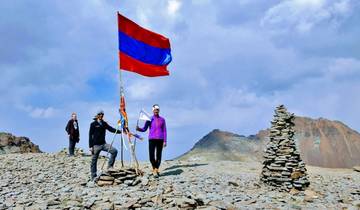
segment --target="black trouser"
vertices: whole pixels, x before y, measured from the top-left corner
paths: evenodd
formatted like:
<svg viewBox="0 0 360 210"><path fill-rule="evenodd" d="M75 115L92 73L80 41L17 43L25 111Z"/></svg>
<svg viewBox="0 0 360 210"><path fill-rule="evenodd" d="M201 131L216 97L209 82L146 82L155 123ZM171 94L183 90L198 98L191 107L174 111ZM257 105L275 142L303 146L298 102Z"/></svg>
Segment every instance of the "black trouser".
<svg viewBox="0 0 360 210"><path fill-rule="evenodd" d="M76 140L71 140L73 139L69 138L69 156L73 156L74 155L75 147L75 146L77 142Z"/></svg>
<svg viewBox="0 0 360 210"><path fill-rule="evenodd" d="M106 151L110 153L111 155L111 156L108 162L108 168L113 167L115 162L116 157L118 152L112 145L111 148L109 144L104 144L102 145L94 145L93 147L93 151L91 165L91 177L94 178L97 176L97 162L99 155L101 151Z"/></svg>
<svg viewBox="0 0 360 210"><path fill-rule="evenodd" d="M161 159L163 146L164 141L161 139L150 139L149 142L149 155L150 161L152 165L153 168L159 168L161 163ZM155 157L155 150L156 152L156 160Z"/></svg>

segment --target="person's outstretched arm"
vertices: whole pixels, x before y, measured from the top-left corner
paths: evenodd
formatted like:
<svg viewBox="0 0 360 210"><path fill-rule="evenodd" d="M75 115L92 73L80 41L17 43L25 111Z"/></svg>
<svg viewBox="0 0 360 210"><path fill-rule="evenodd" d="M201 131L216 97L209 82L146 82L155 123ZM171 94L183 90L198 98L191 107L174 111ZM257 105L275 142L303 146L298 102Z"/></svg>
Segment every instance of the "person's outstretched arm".
<svg viewBox="0 0 360 210"><path fill-rule="evenodd" d="M144 132L150 127L151 121L146 121L144 126L145 127L141 128L137 126L136 130L142 132Z"/></svg>
<svg viewBox="0 0 360 210"><path fill-rule="evenodd" d="M104 122L105 128L109 131L113 133L121 133L121 131L116 129L112 127L106 122Z"/></svg>

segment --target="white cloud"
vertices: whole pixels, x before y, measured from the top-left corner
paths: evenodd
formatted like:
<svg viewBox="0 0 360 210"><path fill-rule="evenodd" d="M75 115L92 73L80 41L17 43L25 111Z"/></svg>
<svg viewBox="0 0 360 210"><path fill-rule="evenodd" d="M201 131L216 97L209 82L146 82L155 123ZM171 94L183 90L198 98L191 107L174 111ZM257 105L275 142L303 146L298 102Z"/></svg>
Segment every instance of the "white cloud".
<svg viewBox="0 0 360 210"><path fill-rule="evenodd" d="M201 125L207 127L210 129L218 128L244 134L254 134L260 129L265 129L264 125L267 125L274 108L279 102L268 97L259 96L255 93L249 90L234 88L225 88L215 96L215 102L210 106L203 107L191 105L191 101L183 101L166 106L167 119L170 129L179 129L185 126L196 126Z"/></svg>
<svg viewBox="0 0 360 210"><path fill-rule="evenodd" d="M348 13L351 9L350 3L349 1L351 0L343 0L345 1L341 1L334 3L333 7L333 11L336 13L340 14L344 14Z"/></svg>
<svg viewBox="0 0 360 210"><path fill-rule="evenodd" d="M28 106L20 105L21 106L16 106L21 110L27 112L29 116L36 119L40 118L44 118L45 119L54 117L58 110L52 107L40 108L42 107L33 107L29 105Z"/></svg>
<svg viewBox="0 0 360 210"><path fill-rule="evenodd" d="M150 98L155 94L160 94L163 88L163 83L158 83L155 81L147 79L140 79L132 82L127 88L127 92L128 92L131 99L138 100L145 100Z"/></svg>
<svg viewBox="0 0 360 210"><path fill-rule="evenodd" d="M139 19L140 24L144 27L150 27L149 19L147 13L140 9L137 10L137 15Z"/></svg>
<svg viewBox="0 0 360 210"><path fill-rule="evenodd" d="M29 113L31 117L36 118L49 118L53 116L54 116L55 113L55 109L51 107L46 107L48 108L36 108L34 109Z"/></svg>
<svg viewBox="0 0 360 210"><path fill-rule="evenodd" d="M356 75L360 75L360 60L359 60L352 58L336 58L330 62L330 64L328 70L327 68L325 73L329 76L334 78L339 77L345 77L343 76L350 77Z"/></svg>
<svg viewBox="0 0 360 210"><path fill-rule="evenodd" d="M211 0L192 0L192 4L195 5L202 5L203 6L211 3Z"/></svg>
<svg viewBox="0 0 360 210"><path fill-rule="evenodd" d="M334 27L343 19L347 17L352 12L351 9L352 0L286 0L272 7L267 11L265 15L261 21L261 25L269 28L278 32L284 32L294 30L300 33L306 33L312 30L315 26L325 22L330 22Z"/></svg>
<svg viewBox="0 0 360 210"><path fill-rule="evenodd" d="M168 3L167 7L167 11L170 16L176 16L177 13L181 7L182 3L178 0L169 0Z"/></svg>
<svg viewBox="0 0 360 210"><path fill-rule="evenodd" d="M195 143L197 137L215 128L232 131L241 134L253 134L269 125L275 106L283 102L290 110L300 115L338 119L359 130L358 119L354 114L360 105L357 92L360 88L355 74L359 71L359 60L354 59L358 54L351 44L356 43L356 22L349 21L346 25L349 30L328 34L324 28L318 28L319 38L310 36L310 41L306 42L290 39L287 34L280 37L282 42L274 42L267 29L281 31L309 32L328 22L332 24L344 20L356 10L352 3L356 0L307 0L277 1L277 5L272 4L263 19L263 29L259 28L258 22L270 4L259 1L243 0L236 4L223 1L199 0L186 1L176 0L163 1L159 0L143 1L124 1L120 9L123 14L150 30L169 36L171 41L174 59L170 66L171 76L162 79L141 77L129 74L126 90L127 108L130 124L135 124L139 109L143 107L149 111L153 103L159 103L169 128L169 140L180 145L178 151L187 149L183 144L185 138L189 145ZM85 7L71 3L50 4L56 13L45 14L46 10L39 12L51 22L60 15L65 16L55 25L41 25L37 19L27 21L26 27L33 22L40 30L33 31L36 40L30 39L24 44L6 30L4 34L11 34L11 40L17 40L18 46L28 46L11 54L20 55L15 62L9 54L9 49L21 49L14 45L4 48L0 61L0 66L4 77L0 86L0 92L3 96L0 104L3 116L0 126L10 131L21 131L37 140L46 152L65 145L66 135L63 128L73 110L77 112L81 126L82 138L80 145L86 148L89 124L98 109L104 109L106 120L113 126L119 117L118 111L119 103L113 82L109 83L101 81L89 84L89 80L100 77L112 77L106 72L115 72L117 45L116 20L114 14L119 4L95 0ZM254 1L253 10L248 11L251 15L232 15L227 12L229 5L242 12L240 5ZM314 55L302 49L310 47L312 52L334 52L335 57ZM9 104L28 104L32 106L25 109L11 108ZM11 20L4 11L0 19L12 26ZM224 23L231 20L242 24L229 26ZM18 122L25 117L29 121L24 125ZM39 96L43 104L48 104L44 107L38 107ZM35 129L27 125L35 122L38 123ZM28 52L30 59L18 52ZM223 21L217 21L220 16L228 17ZM26 16L28 9L18 13ZM47 118L52 120L37 120L32 118ZM38 128L43 128L46 132L38 133ZM46 8L49 6L39 6L35 8ZM62 36L55 36L59 30ZM44 40L43 34L49 34ZM48 139L53 139L50 145ZM346 51L345 56L341 50Z"/></svg>

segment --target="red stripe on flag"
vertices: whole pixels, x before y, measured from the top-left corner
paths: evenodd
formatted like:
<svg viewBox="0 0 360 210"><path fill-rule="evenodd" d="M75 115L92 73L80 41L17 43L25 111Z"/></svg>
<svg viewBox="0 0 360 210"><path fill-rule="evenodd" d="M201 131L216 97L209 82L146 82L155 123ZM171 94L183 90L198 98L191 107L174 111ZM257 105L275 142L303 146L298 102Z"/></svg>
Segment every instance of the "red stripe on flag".
<svg viewBox="0 0 360 210"><path fill-rule="evenodd" d="M170 48L170 44L169 39L159 34L153 32L144 28L143 28L134 22L118 13L118 30L137 40L145 43L154 47L163 48Z"/></svg>
<svg viewBox="0 0 360 210"><path fill-rule="evenodd" d="M167 70L166 65L162 66L158 66L144 63L133 58L125 54L126 53L119 52L120 64L120 69L140 74L144 76L152 77L161 76L165 76L169 75L169 71Z"/></svg>

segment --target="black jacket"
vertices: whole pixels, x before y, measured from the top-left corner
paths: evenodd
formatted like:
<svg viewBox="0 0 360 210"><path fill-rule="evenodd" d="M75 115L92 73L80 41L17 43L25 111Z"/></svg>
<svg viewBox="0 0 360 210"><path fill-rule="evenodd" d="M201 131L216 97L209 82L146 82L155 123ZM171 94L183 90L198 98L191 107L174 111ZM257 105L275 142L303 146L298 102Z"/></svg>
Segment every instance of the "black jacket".
<svg viewBox="0 0 360 210"><path fill-rule="evenodd" d="M74 120L72 119L70 119L67 124L65 129L66 131L69 135L70 140L71 140L79 142L79 124L77 120L75 120L77 124L77 129L75 129L74 124Z"/></svg>
<svg viewBox="0 0 360 210"><path fill-rule="evenodd" d="M117 130L109 125L104 121L103 120L101 124L96 120L95 120L91 123L89 133L89 148L93 147L95 145L102 145L106 143L105 139L106 131L107 130L113 133L117 132L118 133L122 133L118 130Z"/></svg>

